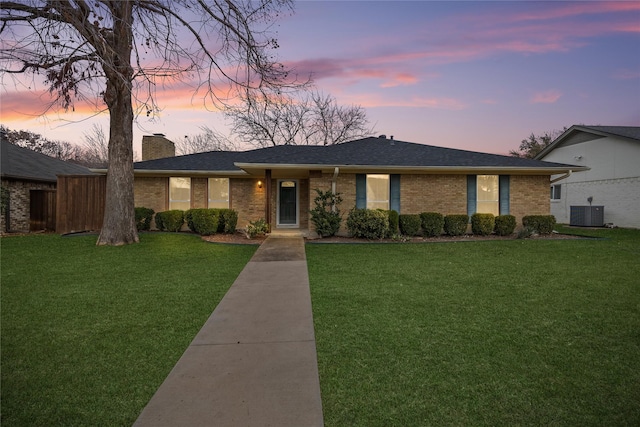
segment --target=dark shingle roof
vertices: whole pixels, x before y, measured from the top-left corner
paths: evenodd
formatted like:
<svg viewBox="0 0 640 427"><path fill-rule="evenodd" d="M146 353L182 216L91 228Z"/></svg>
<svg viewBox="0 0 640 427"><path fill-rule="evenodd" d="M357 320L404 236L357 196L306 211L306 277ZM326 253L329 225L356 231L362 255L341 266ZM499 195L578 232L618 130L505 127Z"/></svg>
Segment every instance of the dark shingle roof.
<svg viewBox="0 0 640 427"><path fill-rule="evenodd" d="M3 138L1 142L1 176L4 178L50 182L57 182L57 175L80 175L93 174L88 168L56 159L10 143Z"/></svg>
<svg viewBox="0 0 640 427"><path fill-rule="evenodd" d="M621 136L627 138L638 140L640 143L640 127L634 126L582 126L583 128L590 129L606 133L613 135Z"/></svg>
<svg viewBox="0 0 640 427"><path fill-rule="evenodd" d="M340 166L363 166L421 168L433 167L438 168L482 167L493 168L548 168L568 166L559 164L528 159L433 146L374 137L370 137L340 144L327 146L278 146L239 152L209 152L166 158L135 163L135 170L172 171L241 171L236 164L271 165Z"/></svg>

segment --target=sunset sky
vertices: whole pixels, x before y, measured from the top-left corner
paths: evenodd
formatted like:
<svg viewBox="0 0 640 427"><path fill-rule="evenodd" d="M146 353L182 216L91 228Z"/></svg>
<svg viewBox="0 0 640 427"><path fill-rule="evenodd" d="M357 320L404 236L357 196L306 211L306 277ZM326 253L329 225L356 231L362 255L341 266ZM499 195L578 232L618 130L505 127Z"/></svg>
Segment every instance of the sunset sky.
<svg viewBox="0 0 640 427"><path fill-rule="evenodd" d="M340 104L356 104L364 107L378 134L392 135L399 140L478 151L506 154L530 134L558 130L575 124L596 125L640 125L640 2L484 1L301 1L296 3L295 13L280 20L275 28L280 47L277 51L278 59L301 74L312 72L318 89L337 98ZM93 117L81 109L73 113L50 113L44 118L37 118L45 102L4 80L0 103L1 123L12 129L26 129L40 133L49 138L81 143L83 134L96 122L108 130L108 115ZM159 132L176 141L198 132L203 124L228 134L221 112L206 111L190 91L173 91L159 97L163 111L156 123L140 116L134 126L134 149L139 152L142 135Z"/></svg>

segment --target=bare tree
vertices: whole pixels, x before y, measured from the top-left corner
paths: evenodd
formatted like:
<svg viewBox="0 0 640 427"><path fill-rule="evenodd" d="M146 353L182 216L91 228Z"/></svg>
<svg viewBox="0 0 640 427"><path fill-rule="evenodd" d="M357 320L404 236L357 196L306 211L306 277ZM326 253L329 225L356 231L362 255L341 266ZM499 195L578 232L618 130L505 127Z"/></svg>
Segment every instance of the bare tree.
<svg viewBox="0 0 640 427"><path fill-rule="evenodd" d="M106 167L108 164L108 139L101 125L93 124L91 130L84 133L83 138L84 138L83 147L83 156L84 164L93 167Z"/></svg>
<svg viewBox="0 0 640 427"><path fill-rule="evenodd" d="M185 135L184 140L176 142L176 150L179 155L183 155L211 151L233 151L236 147L229 139L220 133L206 126L200 126L201 133L194 135Z"/></svg>
<svg viewBox="0 0 640 427"><path fill-rule="evenodd" d="M323 94L317 91L306 92L300 97L293 97L283 93L263 91L258 93L253 93L243 97L243 104L227 110L226 114L233 124L233 131L240 139L261 147L280 145L328 145L341 143L349 140L373 135L376 131L369 126L365 110L359 106L340 106L332 96Z"/></svg>
<svg viewBox="0 0 640 427"><path fill-rule="evenodd" d="M261 88L289 87L294 85L283 66L275 61L269 52L278 45L268 29L280 10L292 10L292 0L120 0L25 0L19 1L0 1L0 33L2 40L0 51L0 69L4 74L40 75L56 97L57 105L65 109L72 108L78 100L94 102L96 109L108 109L110 116L106 205L103 225L97 245L121 245L138 241L134 215L133 174L133 121L136 113L154 115L159 109L155 101L155 88L163 84L188 79L196 82L198 95L204 98L206 105L221 106L237 94L237 90L249 91Z"/></svg>
<svg viewBox="0 0 640 427"><path fill-rule="evenodd" d="M12 130L3 125L0 125L0 130L5 136L9 143L58 159L68 161L73 161L82 156L82 151L76 146L66 141L50 140L37 133L26 130Z"/></svg>

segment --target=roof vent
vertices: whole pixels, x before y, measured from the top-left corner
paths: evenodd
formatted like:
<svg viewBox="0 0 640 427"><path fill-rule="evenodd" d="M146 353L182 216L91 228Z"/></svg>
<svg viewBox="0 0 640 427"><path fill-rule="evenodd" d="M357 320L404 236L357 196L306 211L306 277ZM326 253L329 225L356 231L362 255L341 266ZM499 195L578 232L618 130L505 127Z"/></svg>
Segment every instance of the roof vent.
<svg viewBox="0 0 640 427"><path fill-rule="evenodd" d="M386 139L386 135L384 134L382 134L377 138L382 139Z"/></svg>

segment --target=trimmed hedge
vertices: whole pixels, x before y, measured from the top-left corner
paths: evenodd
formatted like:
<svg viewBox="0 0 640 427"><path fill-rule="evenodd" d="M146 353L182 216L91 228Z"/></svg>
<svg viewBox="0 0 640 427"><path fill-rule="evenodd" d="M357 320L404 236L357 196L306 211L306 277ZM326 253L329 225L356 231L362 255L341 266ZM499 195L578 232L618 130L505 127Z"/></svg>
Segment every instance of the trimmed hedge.
<svg viewBox="0 0 640 427"><path fill-rule="evenodd" d="M421 224L421 220L419 215L409 214L405 214L403 215L399 215L399 224L402 235L407 236L417 236L420 230Z"/></svg>
<svg viewBox="0 0 640 427"><path fill-rule="evenodd" d="M156 214L155 219L157 228L161 231L178 232L182 227L184 223L184 211L180 210L168 210L170 211L159 212Z"/></svg>
<svg viewBox="0 0 640 427"><path fill-rule="evenodd" d="M444 217L442 214L434 212L424 212L420 214L421 225L424 237L436 237L441 235L443 230L444 224Z"/></svg>
<svg viewBox="0 0 640 427"><path fill-rule="evenodd" d="M149 231L151 226L152 219L155 212L153 209L142 207L135 207L135 217L136 227L138 231Z"/></svg>
<svg viewBox="0 0 640 427"><path fill-rule="evenodd" d="M494 230L497 235L501 236L505 236L513 234L516 226L516 220L515 216L511 215L500 215L495 217L495 225Z"/></svg>
<svg viewBox="0 0 640 427"><path fill-rule="evenodd" d="M451 215L446 215L444 218L444 231L447 235L452 236L457 236L464 235L467 229L467 225L469 221L469 216L465 214L453 214Z"/></svg>
<svg viewBox="0 0 640 427"><path fill-rule="evenodd" d="M389 225L389 236L391 237L399 233L399 215L397 211L393 210L389 210L388 212L387 210Z"/></svg>
<svg viewBox="0 0 640 427"><path fill-rule="evenodd" d="M495 216L490 213L476 213L471 216L471 221L472 231L474 235L478 235L483 236L490 235L493 231L495 227Z"/></svg>
<svg viewBox="0 0 640 427"><path fill-rule="evenodd" d="M350 211L347 221L347 227L351 235L354 237L370 239L383 239L387 234L389 227L389 222L387 214L385 211L379 210L361 209L355 208Z"/></svg>
<svg viewBox="0 0 640 427"><path fill-rule="evenodd" d="M222 233L231 234L235 233L237 226L238 219L238 215L237 211L230 209L219 209L219 222L217 231Z"/></svg>
<svg viewBox="0 0 640 427"><path fill-rule="evenodd" d="M219 209L196 208L188 210L185 214L185 218L191 231L204 236L215 234L218 230L219 222Z"/></svg>
<svg viewBox="0 0 640 427"><path fill-rule="evenodd" d="M551 234L556 223L556 218L552 215L531 215L523 217L522 221L525 228L529 228L535 230L539 234Z"/></svg>

